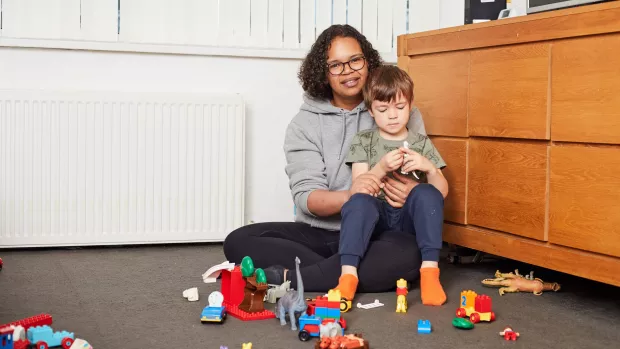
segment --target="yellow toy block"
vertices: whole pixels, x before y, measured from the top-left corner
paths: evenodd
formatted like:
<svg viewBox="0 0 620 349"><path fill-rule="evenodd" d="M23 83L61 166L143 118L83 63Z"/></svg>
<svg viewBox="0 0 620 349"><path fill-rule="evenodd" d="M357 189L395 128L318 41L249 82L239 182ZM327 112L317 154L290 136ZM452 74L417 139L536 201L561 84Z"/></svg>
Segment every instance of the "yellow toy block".
<svg viewBox="0 0 620 349"><path fill-rule="evenodd" d="M333 289L328 291L328 302L340 302L341 300L341 293L339 290Z"/></svg>
<svg viewBox="0 0 620 349"><path fill-rule="evenodd" d="M252 349L252 344L251 342L249 343L243 343L242 345L242 349Z"/></svg>
<svg viewBox="0 0 620 349"><path fill-rule="evenodd" d="M461 292L460 297L460 307L463 308L471 308L473 309L475 305L475 299L477 295L477 293L471 290L466 290Z"/></svg>

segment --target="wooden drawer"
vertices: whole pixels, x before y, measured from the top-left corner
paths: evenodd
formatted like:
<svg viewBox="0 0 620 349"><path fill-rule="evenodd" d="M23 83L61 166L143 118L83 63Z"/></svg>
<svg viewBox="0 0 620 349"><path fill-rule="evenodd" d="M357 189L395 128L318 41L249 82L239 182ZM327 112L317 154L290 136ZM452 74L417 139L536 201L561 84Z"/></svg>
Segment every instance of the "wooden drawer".
<svg viewBox="0 0 620 349"><path fill-rule="evenodd" d="M620 34L565 40L553 44L552 53L552 85L551 100L552 140L565 141L620 144L620 65L618 59L620 55Z"/></svg>
<svg viewBox="0 0 620 349"><path fill-rule="evenodd" d="M467 215L468 224L489 228L540 240L545 240L545 234L547 178L547 159L548 147L546 143L509 140L490 140L470 139L469 147Z"/></svg>
<svg viewBox="0 0 620 349"><path fill-rule="evenodd" d="M471 67L468 126L469 135L513 138L550 139L548 107L550 44L527 44L472 51L471 56Z"/></svg>
<svg viewBox="0 0 620 349"><path fill-rule="evenodd" d="M604 254L620 257L620 188L620 148L574 146L557 146L551 147L550 158L550 215L549 242Z"/></svg>
<svg viewBox="0 0 620 349"><path fill-rule="evenodd" d="M463 137L467 137L467 99L469 74L469 52L457 52L410 58L408 71L415 85L415 92L414 103L420 110L424 119L426 130L429 135L439 135Z"/></svg>
<svg viewBox="0 0 620 349"><path fill-rule="evenodd" d="M468 139L459 139L440 137L431 137L433 143L448 166L442 171L448 182L449 186L449 192L444 205L444 220L462 224L467 224L466 216L467 174L467 149Z"/></svg>

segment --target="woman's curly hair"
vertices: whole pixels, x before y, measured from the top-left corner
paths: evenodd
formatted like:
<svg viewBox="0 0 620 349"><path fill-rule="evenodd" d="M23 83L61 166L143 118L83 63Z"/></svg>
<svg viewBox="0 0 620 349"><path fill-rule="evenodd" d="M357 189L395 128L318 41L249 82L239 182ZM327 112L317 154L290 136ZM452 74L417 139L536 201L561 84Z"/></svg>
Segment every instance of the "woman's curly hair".
<svg viewBox="0 0 620 349"><path fill-rule="evenodd" d="M329 99L333 98L332 90L327 79L327 61L328 51L333 39L339 37L352 37L358 41L362 49L370 73L376 68L383 64L382 58L376 49L373 48L371 43L357 30L349 25L332 25L321 33L305 58L299 70L298 77L304 90L311 96L318 99Z"/></svg>

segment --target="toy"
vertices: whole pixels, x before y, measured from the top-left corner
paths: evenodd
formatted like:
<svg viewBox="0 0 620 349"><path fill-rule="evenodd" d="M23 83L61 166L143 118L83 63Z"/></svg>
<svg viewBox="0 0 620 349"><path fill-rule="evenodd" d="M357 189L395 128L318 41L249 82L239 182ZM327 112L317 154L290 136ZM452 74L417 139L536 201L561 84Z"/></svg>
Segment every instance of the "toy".
<svg viewBox="0 0 620 349"><path fill-rule="evenodd" d="M239 306L244 298L244 293L246 282L242 274L240 266L236 266L231 270L225 269L221 270L221 293L223 294L224 300L223 304L226 308L227 314L244 321L250 321L276 318L273 312L265 310L251 313L240 309Z"/></svg>
<svg viewBox="0 0 620 349"><path fill-rule="evenodd" d="M4 328L0 328L0 349L12 349L14 348L13 341L14 341L13 334L13 329L9 327L2 327Z"/></svg>
<svg viewBox="0 0 620 349"><path fill-rule="evenodd" d="M374 299L376 300L372 303L364 304L358 303L357 306L359 308L366 309L370 309L378 307L384 306L384 304L380 303L378 299Z"/></svg>
<svg viewBox="0 0 620 349"><path fill-rule="evenodd" d="M333 332L337 332L340 327L339 335L343 335L346 328L346 321L342 318L340 309L341 295L339 290L329 290L327 297L317 297L316 299L308 301L307 311L299 319L299 323L300 331L298 336L301 341L308 341L312 337L317 337L327 334L331 335ZM329 323L336 323L338 327L331 324Z"/></svg>
<svg viewBox="0 0 620 349"><path fill-rule="evenodd" d="M552 291L556 292L560 290L560 285L557 283L552 283L544 282L538 278L531 280L519 274L518 270L515 270L515 273L500 273L498 269L495 274L495 278L482 280L482 284L489 287L500 287L499 292L500 296L507 292L531 292L536 295L542 295L543 291ZM531 277L533 278L533 273L530 273Z"/></svg>
<svg viewBox="0 0 620 349"><path fill-rule="evenodd" d="M350 335L331 337L324 337L319 340L315 345L315 349L336 349L340 348L355 349L371 349L367 340L363 339L361 334L348 334Z"/></svg>
<svg viewBox="0 0 620 349"><path fill-rule="evenodd" d="M505 328L504 329L503 331L499 333L501 337L502 335L506 341L513 340L511 341L516 341L520 334L517 332L513 331L513 329L509 326Z"/></svg>
<svg viewBox="0 0 620 349"><path fill-rule="evenodd" d="M194 288L186 289L188 290L183 291L183 297L189 299L187 300L191 302L200 300L199 299L199 295L198 290L195 286Z"/></svg>
<svg viewBox="0 0 620 349"><path fill-rule="evenodd" d="M215 283L217 279L221 274L223 270L229 271L229 272L233 270L236 264L226 261L222 263L212 267L207 270L206 272L202 274L202 276L204 283Z"/></svg>
<svg viewBox="0 0 620 349"><path fill-rule="evenodd" d="M453 319L452 324L456 328L469 330L474 328L474 324L471 322L465 319L458 317L457 317Z"/></svg>
<svg viewBox="0 0 620 349"><path fill-rule="evenodd" d="M30 343L34 343L36 349L46 349L52 347L62 346L63 349L69 349L72 345L74 341L74 333L63 331L54 332L52 328L46 324L42 326L38 326L30 327L27 331L27 339Z"/></svg>
<svg viewBox="0 0 620 349"><path fill-rule="evenodd" d="M328 337L335 337L344 333L342 328L338 322L332 321L334 322L324 322L319 325L319 338Z"/></svg>
<svg viewBox="0 0 620 349"><path fill-rule="evenodd" d="M397 280L397 288L396 292L397 296L397 302L396 313L401 312L406 313L407 311L407 301L406 297L408 293L407 284L406 280L402 279Z"/></svg>
<svg viewBox="0 0 620 349"><path fill-rule="evenodd" d="M3 266L3 262L1 258L0 259L0 270L2 270Z"/></svg>
<svg viewBox="0 0 620 349"><path fill-rule="evenodd" d="M93 349L91 345L89 343L82 339L75 339L74 343L73 344L70 348L71 349Z"/></svg>
<svg viewBox="0 0 620 349"><path fill-rule="evenodd" d="M456 317L469 317L472 323L476 323L482 321L486 321L491 322L495 320L495 315L492 311L492 303L491 298L485 295L478 295L473 291L469 290L467 291L462 291L460 296L461 300L461 307L456 312Z"/></svg>
<svg viewBox="0 0 620 349"><path fill-rule="evenodd" d="M303 294L304 290L302 277L301 276L299 267L300 263L300 260L297 256L295 260L296 266L296 272L298 287L298 291L289 291L280 298L276 304L275 313L277 318L279 319L282 326L286 325L286 315L288 314L291 324L291 330L297 330L296 326L295 313L304 313L307 309L307 304Z"/></svg>
<svg viewBox="0 0 620 349"><path fill-rule="evenodd" d="M209 295L208 299L209 305L202 310L201 317L201 323L207 323L212 322L223 323L226 319L227 316L226 307L222 304L224 299L223 295L218 291L214 291Z"/></svg>
<svg viewBox="0 0 620 349"><path fill-rule="evenodd" d="M266 277L263 270L259 268L255 268L252 260L248 255L242 259L241 267L242 275L246 282L244 289L244 297L242 301L239 305L239 309L249 313L255 313L264 311L264 304L263 300L268 287L266 281Z"/></svg>
<svg viewBox="0 0 620 349"><path fill-rule="evenodd" d="M48 325L48 326L52 324L52 316L48 314L40 314L35 316L34 316L20 320L9 323L4 325L0 325L0 328L8 327L12 325L17 326L22 326L27 331L30 327L37 326Z"/></svg>
<svg viewBox="0 0 620 349"><path fill-rule="evenodd" d="M242 349L252 349L252 344L251 342L249 343L243 343L242 345Z"/></svg>
<svg viewBox="0 0 620 349"><path fill-rule="evenodd" d="M419 320L418 323L418 333L426 334L430 334L431 332L431 324L429 320Z"/></svg>
<svg viewBox="0 0 620 349"><path fill-rule="evenodd" d="M265 296L264 301L271 303L276 303L279 298L280 298L289 291L291 290L290 285L290 281L286 281L280 285L268 285L269 287Z"/></svg>

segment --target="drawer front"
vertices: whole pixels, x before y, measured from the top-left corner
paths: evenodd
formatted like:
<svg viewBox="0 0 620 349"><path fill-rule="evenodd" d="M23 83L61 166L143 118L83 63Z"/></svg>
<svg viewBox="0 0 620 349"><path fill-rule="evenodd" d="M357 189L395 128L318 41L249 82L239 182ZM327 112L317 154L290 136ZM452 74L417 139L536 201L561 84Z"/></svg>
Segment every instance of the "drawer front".
<svg viewBox="0 0 620 349"><path fill-rule="evenodd" d="M545 240L547 169L548 147L546 143L505 140L488 140L470 139L469 146L467 219L469 224L480 226L540 240Z"/></svg>
<svg viewBox="0 0 620 349"><path fill-rule="evenodd" d="M449 192L444 205L444 219L451 222L463 224L467 224L466 215L467 173L467 149L468 139L459 139L439 137L431 137L433 143L448 166L442 171L449 185Z"/></svg>
<svg viewBox="0 0 620 349"><path fill-rule="evenodd" d="M471 56L471 78L470 83L468 129L470 135L513 138L546 139L550 138L548 103L550 52L550 44L527 44L472 51Z"/></svg>
<svg viewBox="0 0 620 349"><path fill-rule="evenodd" d="M469 52L457 52L410 58L408 71L415 85L415 99L414 103L420 110L423 116L427 133L431 135L439 135L463 137L467 137L467 100L469 73Z"/></svg>
<svg viewBox="0 0 620 349"><path fill-rule="evenodd" d="M552 146L550 154L550 214L549 241L557 244L614 256L620 257L620 148L574 146Z"/></svg>
<svg viewBox="0 0 620 349"><path fill-rule="evenodd" d="M618 59L620 55L620 34L565 40L553 44L552 51L552 79L551 102L552 139L558 141L565 141L620 144L620 65Z"/></svg>

